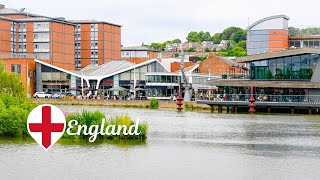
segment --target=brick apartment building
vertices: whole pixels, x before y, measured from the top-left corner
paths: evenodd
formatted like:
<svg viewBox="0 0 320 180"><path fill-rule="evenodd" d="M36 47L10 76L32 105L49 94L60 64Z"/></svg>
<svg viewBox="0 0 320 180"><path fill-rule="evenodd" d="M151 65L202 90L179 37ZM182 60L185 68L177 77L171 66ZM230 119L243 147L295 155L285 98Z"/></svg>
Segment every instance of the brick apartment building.
<svg viewBox="0 0 320 180"><path fill-rule="evenodd" d="M22 83L27 84L30 88L30 93L35 92L34 85L36 68L34 59L41 60L63 69L70 70L78 70L90 64L96 64L98 65L106 63L112 60L121 60L121 26L101 21L89 20L91 21L79 20L68 21L63 18L53 18L35 14L24 12L24 9L19 10L7 8L0 4L0 58L4 63L8 72L13 72L22 76Z"/></svg>
<svg viewBox="0 0 320 180"><path fill-rule="evenodd" d="M80 69L92 64L98 65L103 64L109 62L113 60L121 60L121 26L119 25L109 23L101 21L91 20L71 20L72 23L76 24L75 37L75 65L76 69Z"/></svg>

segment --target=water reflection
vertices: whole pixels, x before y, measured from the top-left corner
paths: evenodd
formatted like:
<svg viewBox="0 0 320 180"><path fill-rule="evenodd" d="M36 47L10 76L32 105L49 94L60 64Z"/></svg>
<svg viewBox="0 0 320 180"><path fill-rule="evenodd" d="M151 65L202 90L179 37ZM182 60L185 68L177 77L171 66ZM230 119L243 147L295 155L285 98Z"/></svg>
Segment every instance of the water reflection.
<svg viewBox="0 0 320 180"><path fill-rule="evenodd" d="M148 139L144 141L117 141L99 140L93 144L81 139L62 139L48 152L44 152L32 139L20 139L0 138L0 176L7 177L14 177L22 179L26 177L32 179L47 178L51 167L58 172L50 179L60 179L64 177L83 178L93 178L132 179L317 179L320 175L318 168L320 164L320 116L306 116L230 114L219 114L188 112L179 113L165 110L128 109L96 107L63 106L62 108L67 112L81 111L82 109L91 110L101 110L109 117L123 114L127 114L133 118L147 121L149 125ZM34 175L40 169L42 170L39 176Z"/></svg>
<svg viewBox="0 0 320 180"><path fill-rule="evenodd" d="M127 148L135 146L146 146L148 141L144 140L136 140L116 139L100 139L98 138L95 142L91 143L86 139L73 139L61 138L57 143L58 145L63 146L86 146L91 147L89 146L108 145L113 145L122 148ZM0 140L0 145L12 144L16 145L35 144L37 143L30 137L1 137Z"/></svg>

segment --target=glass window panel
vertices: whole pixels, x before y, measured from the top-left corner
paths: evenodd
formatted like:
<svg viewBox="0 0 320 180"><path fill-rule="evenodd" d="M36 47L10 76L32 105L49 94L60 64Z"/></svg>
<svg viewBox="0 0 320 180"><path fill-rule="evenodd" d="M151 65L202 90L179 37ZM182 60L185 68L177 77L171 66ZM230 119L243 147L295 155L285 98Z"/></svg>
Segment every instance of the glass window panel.
<svg viewBox="0 0 320 180"><path fill-rule="evenodd" d="M292 59L292 79L299 79L301 78L299 74L299 72L301 65L300 60L300 56L293 56Z"/></svg>

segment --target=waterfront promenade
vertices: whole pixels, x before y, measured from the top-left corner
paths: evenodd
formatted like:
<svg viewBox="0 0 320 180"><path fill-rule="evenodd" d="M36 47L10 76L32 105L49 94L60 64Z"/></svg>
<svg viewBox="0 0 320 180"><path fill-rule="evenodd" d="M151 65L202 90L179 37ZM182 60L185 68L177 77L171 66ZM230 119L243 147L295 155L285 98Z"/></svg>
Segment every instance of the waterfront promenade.
<svg viewBox="0 0 320 180"><path fill-rule="evenodd" d="M100 99L102 100L84 99L34 99L35 104L43 104L64 105L78 105L93 106L97 106L118 107L123 107L142 108L146 108L150 105L150 101L148 100L108 100ZM159 108L164 109L176 109L177 107L177 102L175 101L160 101L159 106ZM198 104L194 101L190 102L184 102L184 106L190 106L199 109L206 109L210 110L210 107L205 104Z"/></svg>
<svg viewBox="0 0 320 180"><path fill-rule="evenodd" d="M255 108L258 112L267 112L269 113L273 111L282 112L286 112L294 114L304 112L302 113L314 114L318 114L320 110L320 102L317 100L318 96L273 96L272 98L268 97L264 99L264 97L255 96L255 100L254 104ZM224 106L226 109L227 113L232 112L237 113L239 109L243 110L249 109L249 97L245 98L241 98L234 96L234 98L230 98L229 99L230 95L226 95L225 98L216 98L200 100L197 100L197 104L201 105L205 104L210 106L213 113L216 106L220 114Z"/></svg>

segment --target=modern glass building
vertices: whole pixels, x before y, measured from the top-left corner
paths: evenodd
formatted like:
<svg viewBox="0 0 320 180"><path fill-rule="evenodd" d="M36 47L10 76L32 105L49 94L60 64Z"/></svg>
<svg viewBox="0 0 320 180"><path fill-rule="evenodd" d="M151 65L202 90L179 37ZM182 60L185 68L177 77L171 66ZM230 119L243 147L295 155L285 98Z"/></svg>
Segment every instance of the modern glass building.
<svg viewBox="0 0 320 180"><path fill-rule="evenodd" d="M281 80L292 81L301 80L310 81L315 70L317 63L319 60L319 54L304 54L302 55L297 55L284 57L272 58L271 59L255 61L250 63L250 76L252 80Z"/></svg>
<svg viewBox="0 0 320 180"><path fill-rule="evenodd" d="M288 22L290 18L284 15L275 15L277 16L272 16L264 18L250 25L247 29L247 51L248 55L271 52L280 51L288 48L289 39L288 34Z"/></svg>
<svg viewBox="0 0 320 180"><path fill-rule="evenodd" d="M170 73L166 72L168 73L148 73L146 76L146 87L147 85L146 94L147 98L168 99L169 99L174 96L178 96L179 84L181 80L181 75L180 75L176 73Z"/></svg>
<svg viewBox="0 0 320 180"><path fill-rule="evenodd" d="M217 94L229 94L229 97L236 95L248 98L251 92L251 86L254 86L254 93L257 99L259 96L264 97L270 101L278 102L279 101L320 101L320 48L300 48L298 49L294 49L283 51L259 54L243 57L237 59L238 63L246 63L250 70L250 79L232 79L212 81L209 83L218 87ZM278 100L280 96L283 100ZM306 97L312 97L312 98L306 99Z"/></svg>

